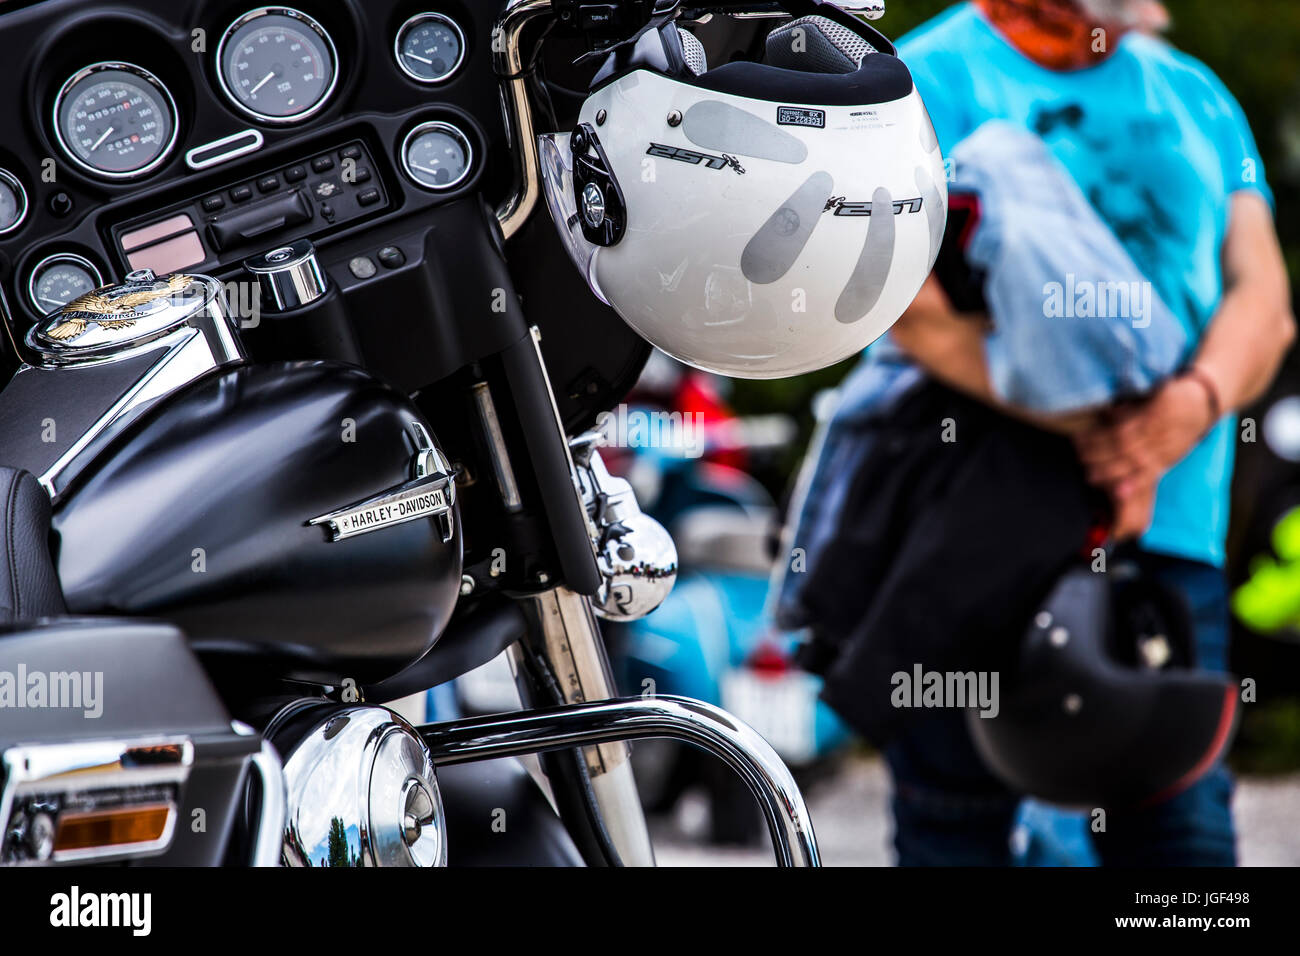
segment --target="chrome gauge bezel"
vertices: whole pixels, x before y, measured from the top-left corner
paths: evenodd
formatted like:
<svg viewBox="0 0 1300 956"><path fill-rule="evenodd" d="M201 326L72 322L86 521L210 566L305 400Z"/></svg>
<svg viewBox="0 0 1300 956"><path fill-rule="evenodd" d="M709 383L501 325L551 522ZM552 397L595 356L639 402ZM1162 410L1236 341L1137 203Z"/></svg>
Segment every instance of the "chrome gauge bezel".
<svg viewBox="0 0 1300 956"><path fill-rule="evenodd" d="M406 134L399 149L399 161L406 176L416 187L432 192L442 193L456 189L468 180L474 172L475 155L471 138L464 130L450 122L439 120L420 123ZM409 148L414 139L423 133L432 131L442 131L460 140L465 150L466 156L465 170L460 177L450 183L436 186L421 182L411 169L409 163Z"/></svg>
<svg viewBox="0 0 1300 956"><path fill-rule="evenodd" d="M432 12L424 12L413 16L403 23L396 33L393 49L395 61L398 67L406 76L419 83L427 85L437 85L447 82L455 76L465 62L467 55L466 37L463 30L455 20L444 14ZM414 28L428 21L435 21L449 27L456 35L460 44L459 56L453 66L442 76L438 78L422 77L407 66L402 48L404 37Z"/></svg>
<svg viewBox="0 0 1300 956"><path fill-rule="evenodd" d="M340 63L336 45L328 32L316 19L296 9L282 6L262 6L249 11L239 17L229 25L223 34L216 51L216 72L220 89L227 101L239 111L269 125L286 126L303 122L321 112L330 101L337 86L340 73ZM225 54L229 40L243 27L259 18L268 15L278 15L296 20L316 34L322 40L331 63L331 76L329 84L316 103L302 112L287 116L276 116L263 113L243 103L228 82L225 69Z"/></svg>
<svg viewBox="0 0 1300 956"><path fill-rule="evenodd" d="M6 235L16 230L25 222L29 209L29 202L27 193L21 182L16 176L6 169L0 167L0 181L7 185L14 191L18 204L18 211L14 222L8 226L0 227L0 236Z"/></svg>
<svg viewBox="0 0 1300 956"><path fill-rule="evenodd" d="M36 279L47 266L56 261L65 261L78 265L94 276L96 281L94 288L101 288L104 284L103 275L97 266L88 259L75 253L65 252L60 252L48 255L38 261L30 270L26 286L29 303L38 315L44 316L55 310L42 308L35 291Z"/></svg>
<svg viewBox="0 0 1300 956"><path fill-rule="evenodd" d="M147 175L157 169L169 159L175 148L179 134L179 115L175 100L170 91L155 74L134 64L121 61L102 61L82 68L67 79L60 89L55 101L52 117L52 126L56 141L65 154L74 164L96 177L111 180L131 180ZM170 114L171 131L167 141L159 155L140 169L119 172L102 170L79 157L65 138L61 118L62 108L68 95L78 84L96 73L117 71L129 73L148 84L161 96L164 106Z"/></svg>

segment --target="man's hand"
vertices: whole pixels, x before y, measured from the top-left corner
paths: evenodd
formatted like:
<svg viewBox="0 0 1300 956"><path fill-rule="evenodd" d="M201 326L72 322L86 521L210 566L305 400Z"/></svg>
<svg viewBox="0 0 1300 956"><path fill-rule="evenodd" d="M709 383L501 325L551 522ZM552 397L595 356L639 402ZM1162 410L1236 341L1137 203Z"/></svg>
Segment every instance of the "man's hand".
<svg viewBox="0 0 1300 956"><path fill-rule="evenodd" d="M1151 398L1138 405L1118 408L1109 415L1106 423L1077 435L1075 441L1090 482L1111 492L1114 498L1123 499L1157 483L1161 476L1186 456L1214 424L1216 411L1205 385L1185 375L1171 379L1158 389Z"/></svg>
<svg viewBox="0 0 1300 956"><path fill-rule="evenodd" d="M1121 497L1112 496L1112 507L1113 511L1111 533L1116 542L1140 537L1150 526L1153 518L1156 492L1156 483L1132 485L1125 495Z"/></svg>

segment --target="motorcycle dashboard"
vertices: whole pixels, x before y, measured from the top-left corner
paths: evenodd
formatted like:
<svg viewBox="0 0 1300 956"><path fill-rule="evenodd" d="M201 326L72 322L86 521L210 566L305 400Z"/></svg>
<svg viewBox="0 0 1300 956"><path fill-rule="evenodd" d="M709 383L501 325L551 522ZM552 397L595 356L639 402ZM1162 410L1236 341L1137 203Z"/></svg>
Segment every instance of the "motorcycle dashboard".
<svg viewBox="0 0 1300 956"><path fill-rule="evenodd" d="M0 99L0 126L10 134L0 141L0 308L17 341L43 315L81 293L145 267L161 273L185 270L233 280L247 257L301 238L311 239L330 267L349 282L382 282L401 267L402 237L416 230L423 213L480 191L493 199L509 190L511 170L490 41L497 5L469 0L297 0L268 6L247 0L0 0L0 50L6 51L7 95Z"/></svg>

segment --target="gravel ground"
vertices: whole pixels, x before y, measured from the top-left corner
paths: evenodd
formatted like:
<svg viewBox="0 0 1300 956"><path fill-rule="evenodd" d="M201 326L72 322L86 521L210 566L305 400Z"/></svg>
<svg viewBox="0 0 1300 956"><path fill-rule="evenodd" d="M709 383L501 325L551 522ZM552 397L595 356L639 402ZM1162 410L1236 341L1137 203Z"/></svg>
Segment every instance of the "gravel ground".
<svg viewBox="0 0 1300 956"><path fill-rule="evenodd" d="M805 791L825 866L885 866L893 862L888 809L888 777L882 762L877 758L857 757L848 759L835 773L808 786ZM1300 774L1239 779L1235 802L1241 864L1248 866L1300 866ZM658 863L664 866L772 866L772 859L765 836L761 848L708 847L701 838L707 824L707 801L689 794L680 803L673 817L651 821Z"/></svg>

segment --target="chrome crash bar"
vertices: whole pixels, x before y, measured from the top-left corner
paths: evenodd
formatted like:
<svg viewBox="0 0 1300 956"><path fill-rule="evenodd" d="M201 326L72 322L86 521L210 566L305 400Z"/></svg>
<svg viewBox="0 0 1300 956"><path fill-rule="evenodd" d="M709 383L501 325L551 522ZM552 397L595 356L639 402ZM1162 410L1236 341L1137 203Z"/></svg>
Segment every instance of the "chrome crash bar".
<svg viewBox="0 0 1300 956"><path fill-rule="evenodd" d="M533 711L476 718L425 725L417 729L429 747L435 765L448 765L605 744L643 738L664 737L688 742L720 758L741 776L759 803L767 822L779 866L820 866L819 855L809 813L791 773L771 746L751 728L718 707L687 698L663 696L576 704Z"/></svg>

